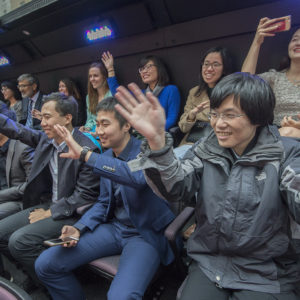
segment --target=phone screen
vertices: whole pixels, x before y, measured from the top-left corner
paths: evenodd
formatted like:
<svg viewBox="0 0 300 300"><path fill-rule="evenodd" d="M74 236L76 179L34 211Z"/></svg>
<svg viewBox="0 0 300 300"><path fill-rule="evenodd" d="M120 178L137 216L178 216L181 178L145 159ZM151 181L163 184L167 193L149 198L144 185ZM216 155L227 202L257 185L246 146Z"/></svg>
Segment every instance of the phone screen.
<svg viewBox="0 0 300 300"><path fill-rule="evenodd" d="M65 240L60 239L60 238L48 240L44 241L44 245L51 246L61 245L64 244L69 243L74 240L78 241L78 239L73 237L66 237Z"/></svg>

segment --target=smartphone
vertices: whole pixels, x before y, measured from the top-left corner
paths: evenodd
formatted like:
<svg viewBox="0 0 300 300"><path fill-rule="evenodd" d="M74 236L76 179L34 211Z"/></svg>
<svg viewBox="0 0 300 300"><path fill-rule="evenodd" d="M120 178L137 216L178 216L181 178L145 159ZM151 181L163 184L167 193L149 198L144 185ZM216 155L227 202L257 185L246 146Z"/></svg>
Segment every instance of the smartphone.
<svg viewBox="0 0 300 300"><path fill-rule="evenodd" d="M291 26L291 17L290 15L279 18L276 22L275 22L270 25L272 27L276 25L279 26L276 29L271 31L271 33L275 33L279 32L286 31L290 30Z"/></svg>
<svg viewBox="0 0 300 300"><path fill-rule="evenodd" d="M67 244L74 240L77 241L79 241L79 239L75 237L70 236L70 237L65 238L65 240L60 239L60 238L48 240L44 241L43 244L47 246L54 246L58 245Z"/></svg>

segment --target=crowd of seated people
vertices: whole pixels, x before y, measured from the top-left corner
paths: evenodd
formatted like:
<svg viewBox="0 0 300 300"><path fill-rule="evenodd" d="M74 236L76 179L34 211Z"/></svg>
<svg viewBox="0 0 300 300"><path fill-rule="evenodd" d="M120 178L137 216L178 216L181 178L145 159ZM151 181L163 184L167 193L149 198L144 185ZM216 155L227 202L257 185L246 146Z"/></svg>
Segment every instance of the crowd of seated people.
<svg viewBox="0 0 300 300"><path fill-rule="evenodd" d="M293 35L288 47L288 60L279 71L272 70L258 75L233 73L233 58L225 47L213 47L206 51L200 61L200 83L189 91L183 114L179 116L181 97L177 86L170 84L170 77L163 61L155 55L143 56L137 69L145 89L130 84L130 91L119 85L115 72L115 59L109 51L103 52L101 60L89 66L86 102L82 98L78 88L71 78L59 80L58 91L45 96L39 89L40 83L34 74L19 75L17 85L10 81L1 82L1 91L6 103L0 103L0 253L18 265L28 276L30 284L23 287L29 290L42 282L53 299L84 300L85 296L72 270L99 257L121 254L121 264L108 292L109 300L141 299L160 264L169 265L175 258L163 233L165 227L175 218L168 201L184 201L197 195L196 218L188 244L188 251L192 261L187 278L181 289L180 299L266 299L291 300L298 299L294 291L295 285L300 283L300 273L295 246L290 235L289 218L300 224L299 187L300 162L298 141L287 137L300 138L300 114L298 102L300 98L300 28ZM252 44L242 67L242 72L255 73L260 49L265 37L275 36L276 19L262 18L259 24ZM185 135L178 148L172 149L172 139L167 133L176 123ZM59 237L65 240L69 235L78 239L46 250L42 241ZM145 140L141 141L132 136L132 130L136 130ZM0 259L0 276L8 276ZM82 209L86 211L82 216L78 212ZM107 150L101 155L99 148Z"/></svg>

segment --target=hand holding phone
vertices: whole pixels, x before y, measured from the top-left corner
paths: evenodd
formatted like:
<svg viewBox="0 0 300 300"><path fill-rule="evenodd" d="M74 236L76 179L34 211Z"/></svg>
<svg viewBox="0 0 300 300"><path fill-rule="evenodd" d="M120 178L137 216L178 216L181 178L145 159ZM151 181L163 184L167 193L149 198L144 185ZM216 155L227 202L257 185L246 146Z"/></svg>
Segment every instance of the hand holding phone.
<svg viewBox="0 0 300 300"><path fill-rule="evenodd" d="M55 246L60 245L69 244L73 241L79 241L79 238L74 237L70 236L69 237L65 237L64 239L59 238L55 239L47 240L43 242L44 244L44 245L48 246L52 247L50 246Z"/></svg>
<svg viewBox="0 0 300 300"><path fill-rule="evenodd" d="M271 27L277 26L278 27L269 32L274 33L285 31L286 31L290 30L291 26L291 16L289 15L287 16L286 16L274 19L275 22L270 25L270 27Z"/></svg>

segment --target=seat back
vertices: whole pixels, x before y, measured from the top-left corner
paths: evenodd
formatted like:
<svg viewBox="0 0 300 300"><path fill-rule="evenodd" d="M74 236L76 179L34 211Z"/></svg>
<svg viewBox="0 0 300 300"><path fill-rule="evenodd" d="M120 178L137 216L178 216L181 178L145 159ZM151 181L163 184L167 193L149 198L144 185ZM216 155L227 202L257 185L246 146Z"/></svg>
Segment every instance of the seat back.
<svg viewBox="0 0 300 300"><path fill-rule="evenodd" d="M23 290L19 287L18 286L2 277L0 277L0 299L3 300L32 300L32 298Z"/></svg>

